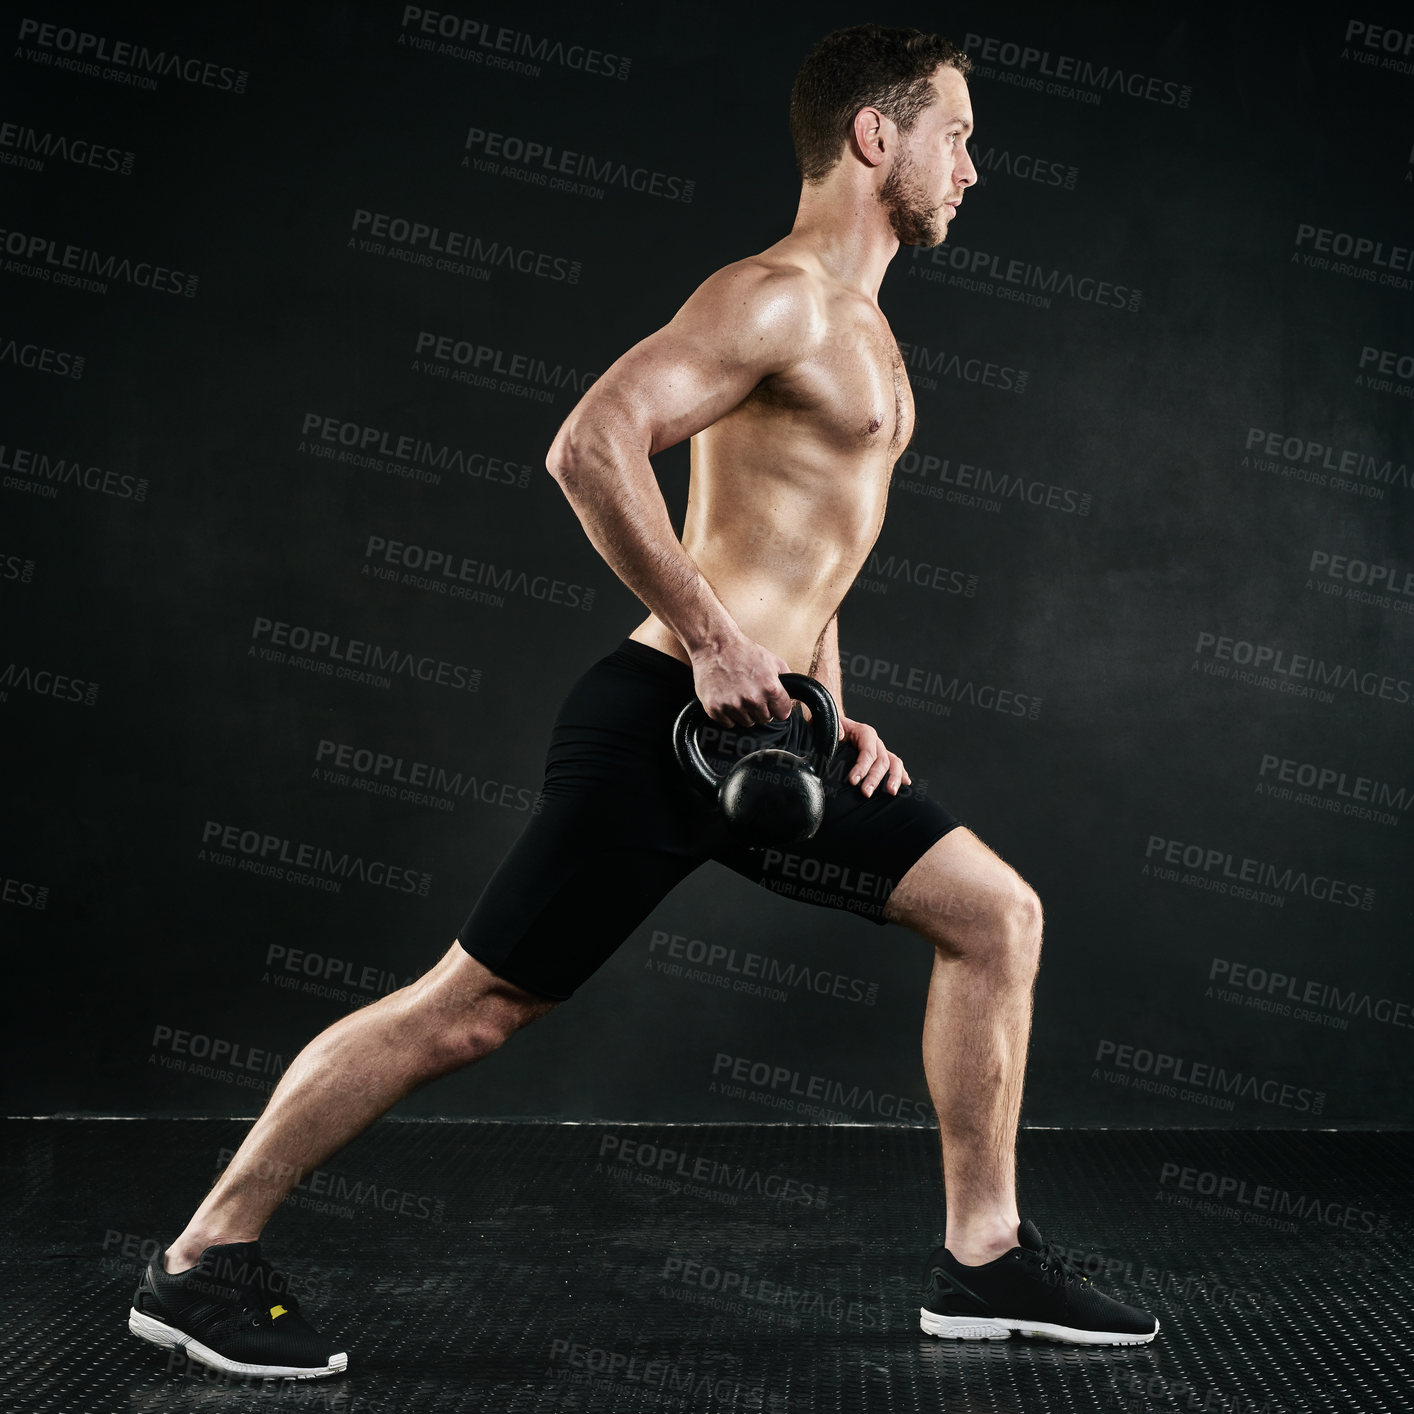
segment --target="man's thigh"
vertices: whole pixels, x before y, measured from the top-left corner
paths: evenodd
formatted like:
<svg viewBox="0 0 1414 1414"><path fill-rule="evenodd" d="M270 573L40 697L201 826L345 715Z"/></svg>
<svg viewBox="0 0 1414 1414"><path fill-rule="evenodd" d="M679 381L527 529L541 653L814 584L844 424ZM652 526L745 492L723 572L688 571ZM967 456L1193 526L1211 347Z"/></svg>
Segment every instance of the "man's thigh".
<svg viewBox="0 0 1414 1414"><path fill-rule="evenodd" d="M692 668L631 639L587 668L570 688L550 730L544 787L526 826L492 874L458 935L461 948L500 978L541 997L560 1002L572 994L642 922L666 894L708 857L707 843L714 828L710 806L691 788L676 764L671 737L673 721L692 691Z"/></svg>
<svg viewBox="0 0 1414 1414"><path fill-rule="evenodd" d="M457 936L462 948L497 976L545 999L564 1001L601 966L671 890L696 868L700 860L643 846L592 818L553 811L532 820L495 871Z"/></svg>

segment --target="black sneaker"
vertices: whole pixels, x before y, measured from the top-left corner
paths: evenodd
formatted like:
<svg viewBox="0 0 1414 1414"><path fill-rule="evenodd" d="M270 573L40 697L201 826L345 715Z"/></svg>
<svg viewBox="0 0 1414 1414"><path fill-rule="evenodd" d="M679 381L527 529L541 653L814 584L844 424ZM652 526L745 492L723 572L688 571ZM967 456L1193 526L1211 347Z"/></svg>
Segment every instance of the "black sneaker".
<svg viewBox="0 0 1414 1414"><path fill-rule="evenodd" d="M991 1262L972 1267L959 1262L942 1246L930 1255L924 1275L921 1329L928 1334L963 1339L1007 1339L1013 1332L1032 1337L1079 1344L1126 1345L1149 1343L1158 1332L1158 1320L1144 1311L1122 1303L1096 1289L1069 1259L1053 1244L1045 1244L1032 1221L1023 1220L1018 1231L1019 1245Z"/></svg>
<svg viewBox="0 0 1414 1414"><path fill-rule="evenodd" d="M289 1291L289 1282L260 1255L258 1241L211 1246L204 1250L197 1266L173 1275L164 1270L165 1251L151 1261L138 1286L130 1313L129 1330L134 1334L159 1346L181 1350L188 1358L216 1370L239 1376L309 1379L343 1372L347 1366L346 1353L335 1353L332 1342L315 1331L300 1313L298 1300Z"/></svg>

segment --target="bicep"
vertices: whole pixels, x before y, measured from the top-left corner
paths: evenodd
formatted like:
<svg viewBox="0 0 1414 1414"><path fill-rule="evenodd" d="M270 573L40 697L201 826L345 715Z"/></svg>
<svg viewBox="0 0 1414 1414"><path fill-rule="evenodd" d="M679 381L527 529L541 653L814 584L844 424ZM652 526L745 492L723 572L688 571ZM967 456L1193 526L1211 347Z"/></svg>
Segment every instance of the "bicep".
<svg viewBox="0 0 1414 1414"><path fill-rule="evenodd" d="M597 380L584 400L583 414L597 421L610 421L651 456L675 445L720 419L746 399L763 378L782 371L798 358L813 315L798 281L776 275L720 272L697 290L670 323L630 348Z"/></svg>

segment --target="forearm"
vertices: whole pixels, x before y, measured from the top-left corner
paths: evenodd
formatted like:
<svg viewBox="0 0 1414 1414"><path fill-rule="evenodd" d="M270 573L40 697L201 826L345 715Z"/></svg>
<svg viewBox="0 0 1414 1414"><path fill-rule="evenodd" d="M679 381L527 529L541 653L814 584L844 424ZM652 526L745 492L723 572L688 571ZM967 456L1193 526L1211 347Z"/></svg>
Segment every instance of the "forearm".
<svg viewBox="0 0 1414 1414"><path fill-rule="evenodd" d="M689 652L715 649L739 632L736 623L675 534L647 452L592 438L575 445L572 455L563 445L561 434L547 463L597 551L623 582L678 639Z"/></svg>

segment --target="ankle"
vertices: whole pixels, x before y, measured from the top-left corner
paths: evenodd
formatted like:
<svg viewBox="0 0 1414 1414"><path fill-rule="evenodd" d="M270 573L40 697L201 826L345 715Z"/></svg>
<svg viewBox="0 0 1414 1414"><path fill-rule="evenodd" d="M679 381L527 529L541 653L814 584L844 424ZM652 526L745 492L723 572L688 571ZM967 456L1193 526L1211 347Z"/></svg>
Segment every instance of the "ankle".
<svg viewBox="0 0 1414 1414"><path fill-rule="evenodd" d="M1018 1245L1019 1219L1003 1218L976 1221L965 1225L948 1223L944 1244L949 1253L962 1265L977 1266L993 1261Z"/></svg>
<svg viewBox="0 0 1414 1414"><path fill-rule="evenodd" d="M189 1250L174 1243L164 1252L162 1263L164 1271L168 1274L177 1274L190 1269L198 1263L201 1249L196 1250L193 1256Z"/></svg>
<svg viewBox="0 0 1414 1414"><path fill-rule="evenodd" d="M199 1263L202 1253L209 1247L231 1243L258 1240L258 1236L244 1237L220 1233L212 1234L198 1233L190 1235L184 1233L166 1249L163 1259L164 1270L169 1274L177 1274L194 1267Z"/></svg>

